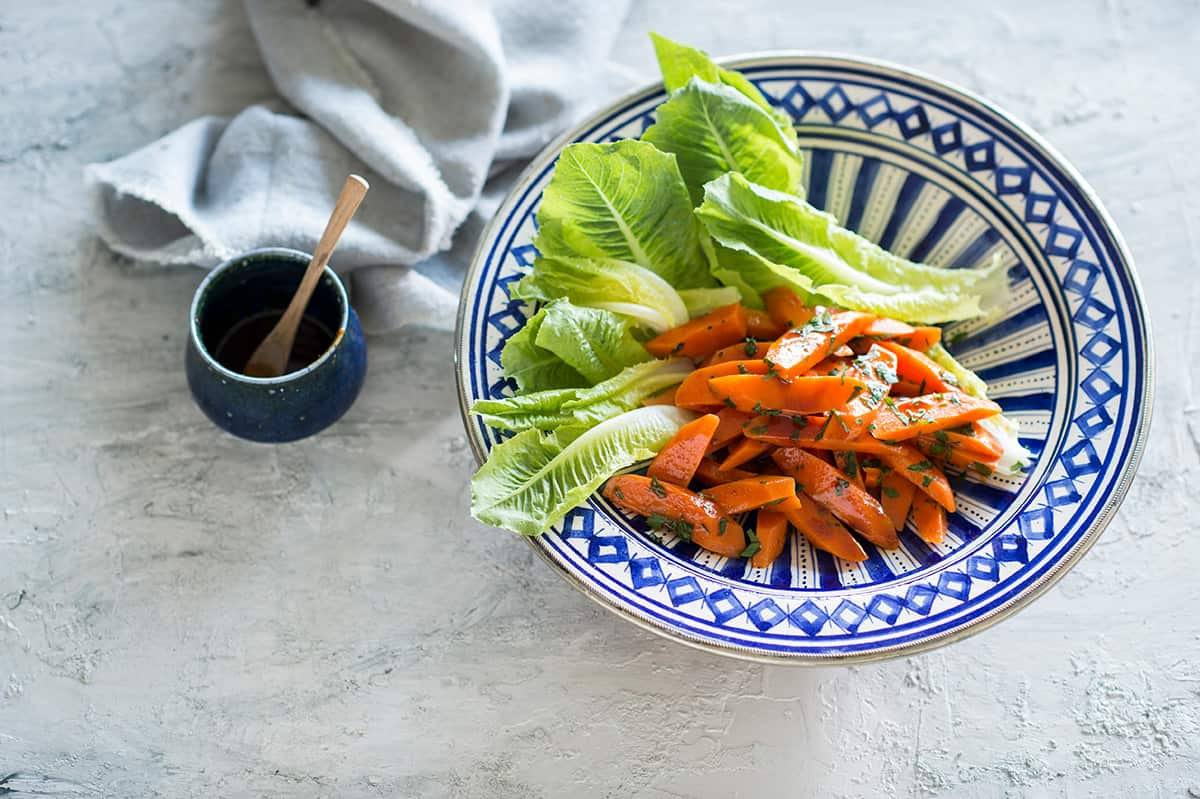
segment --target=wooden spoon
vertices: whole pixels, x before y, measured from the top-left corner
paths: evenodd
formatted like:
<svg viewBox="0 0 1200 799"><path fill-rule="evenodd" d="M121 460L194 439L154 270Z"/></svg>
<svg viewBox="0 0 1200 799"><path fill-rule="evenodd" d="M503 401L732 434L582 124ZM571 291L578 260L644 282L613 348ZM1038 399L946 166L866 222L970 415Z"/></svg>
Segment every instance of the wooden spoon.
<svg viewBox="0 0 1200 799"><path fill-rule="evenodd" d="M355 213L369 188L369 184L363 177L351 174L345 181L329 220L293 298L275 326L250 356L242 373L254 377L274 377L285 373L299 323L320 277L341 235Z"/></svg>

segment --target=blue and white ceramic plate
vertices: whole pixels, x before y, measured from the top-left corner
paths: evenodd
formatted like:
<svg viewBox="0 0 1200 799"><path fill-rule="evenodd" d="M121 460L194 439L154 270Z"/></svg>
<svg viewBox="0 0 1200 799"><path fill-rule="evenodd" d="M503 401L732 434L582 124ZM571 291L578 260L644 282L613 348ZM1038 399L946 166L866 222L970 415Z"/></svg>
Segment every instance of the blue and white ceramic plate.
<svg viewBox="0 0 1200 799"><path fill-rule="evenodd" d="M1152 356L1149 326L1131 257L1112 221L1083 179L1035 133L986 101L929 77L885 64L842 57L773 53L725 62L745 73L771 101L794 117L805 157L808 199L863 235L902 256L938 265L976 266L998 254L1011 266L1011 303L1002 319L953 325L945 333L953 353L988 382L990 394L1021 427L1021 440L1037 457L1022 477L988 481L959 480L954 488L960 503L945 544L930 547L908 530L898 551L880 551L863 542L870 559L856 565L815 550L799 535L766 570L716 556L682 541L666 546L647 539L639 526L595 495L550 532L528 543L585 594L642 627L709 651L761 660L828 663L912 654L982 629L1025 605L1054 583L1088 550L1113 516L1134 474L1146 438L1152 405ZM500 365L500 349L533 310L508 296L508 288L533 261L534 216L558 153L566 143L636 137L649 125L664 94L661 83L620 100L551 146L531 165L484 235L463 292L459 323L458 378L468 435L480 460L499 438L465 410L474 399L511 394Z"/></svg>

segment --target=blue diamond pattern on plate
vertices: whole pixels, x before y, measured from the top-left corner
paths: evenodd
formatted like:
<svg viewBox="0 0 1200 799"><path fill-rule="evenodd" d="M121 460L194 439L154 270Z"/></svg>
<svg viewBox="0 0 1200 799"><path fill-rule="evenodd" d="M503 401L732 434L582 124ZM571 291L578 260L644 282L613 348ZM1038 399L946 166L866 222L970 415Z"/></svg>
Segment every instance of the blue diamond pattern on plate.
<svg viewBox="0 0 1200 799"><path fill-rule="evenodd" d="M864 235L940 266L981 265L996 257L1010 267L1014 300L1002 318L950 326L946 336L964 364L985 374L1009 416L1021 424L1020 437L1038 457L1026 473L958 484L963 502L951 530L971 530L932 551L911 534L900 549L854 565L821 554L795 533L771 568L748 570L689 546L662 546L639 533L631 524L590 503L571 511L552 534L530 540L548 559L599 598L655 627L713 649L765 656L843 656L913 648L971 626L1047 577L1094 535L1095 519L1115 494L1143 425L1148 348L1142 313L1125 254L1084 188L1020 127L969 97L887 67L791 55L746 66L746 75L795 121L814 198ZM535 213L556 153L535 162L528 190L517 191L484 234L483 259L469 281L458 361L465 399L510 395L516 387L501 373L500 352L534 309L509 299L509 289L534 260ZM663 95L650 92L603 113L580 131L579 140L604 141L641 135ZM475 444L485 450L506 437L473 422L467 426Z"/></svg>

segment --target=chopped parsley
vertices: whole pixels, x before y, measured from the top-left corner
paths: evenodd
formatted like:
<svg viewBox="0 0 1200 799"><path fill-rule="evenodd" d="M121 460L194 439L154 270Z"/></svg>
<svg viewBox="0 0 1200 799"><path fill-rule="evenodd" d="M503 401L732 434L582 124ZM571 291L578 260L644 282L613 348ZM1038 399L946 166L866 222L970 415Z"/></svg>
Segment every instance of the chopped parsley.
<svg viewBox="0 0 1200 799"><path fill-rule="evenodd" d="M934 479L932 475L925 475L922 481L922 486L927 488L933 481Z"/></svg>
<svg viewBox="0 0 1200 799"><path fill-rule="evenodd" d="M650 477L650 491L660 498L665 498L667 495L667 490L656 477Z"/></svg>
<svg viewBox="0 0 1200 799"><path fill-rule="evenodd" d="M912 464L907 467L909 471L922 472L927 472L934 466L929 460L924 460L917 463Z"/></svg>
<svg viewBox="0 0 1200 799"><path fill-rule="evenodd" d="M993 473L993 469L985 464L977 461L969 464L967 468L971 471L973 471L985 477L990 477Z"/></svg>
<svg viewBox="0 0 1200 799"><path fill-rule="evenodd" d="M738 372L739 374L744 375L748 374L748 370L746 368L744 364L739 362L737 366Z"/></svg>
<svg viewBox="0 0 1200 799"><path fill-rule="evenodd" d="M844 490L850 486L849 482L839 477L836 479L835 486L835 491L838 497L843 496Z"/></svg>
<svg viewBox="0 0 1200 799"><path fill-rule="evenodd" d="M753 529L747 528L745 534L750 543L745 548L738 557L748 558L760 551L761 545L757 536Z"/></svg>
<svg viewBox="0 0 1200 799"><path fill-rule="evenodd" d="M726 533L728 524L728 520L723 517L719 520L718 527L718 536L724 536Z"/></svg>
<svg viewBox="0 0 1200 799"><path fill-rule="evenodd" d="M619 486L614 488L614 496L619 500L623 501L625 498L624 493Z"/></svg>
<svg viewBox="0 0 1200 799"><path fill-rule="evenodd" d="M766 425L760 425L750 428L748 432L752 435L756 436L765 434L770 428Z"/></svg>
<svg viewBox="0 0 1200 799"><path fill-rule="evenodd" d="M736 404L731 398L727 396L727 397L723 398L723 402L727 407L736 409Z"/></svg>
<svg viewBox="0 0 1200 799"><path fill-rule="evenodd" d="M846 474L851 478L855 478L858 470L858 466L857 457L854 451L847 451L844 457Z"/></svg>
<svg viewBox="0 0 1200 799"><path fill-rule="evenodd" d="M895 488L891 486L882 486L881 490L884 494L890 498L895 499L899 497L899 491Z"/></svg>
<svg viewBox="0 0 1200 799"><path fill-rule="evenodd" d="M829 425L832 420L832 416L827 416L824 422L813 439L818 441L823 439Z"/></svg>
<svg viewBox="0 0 1200 799"><path fill-rule="evenodd" d="M758 342L751 337L746 337L743 349L747 357L752 357L758 352Z"/></svg>

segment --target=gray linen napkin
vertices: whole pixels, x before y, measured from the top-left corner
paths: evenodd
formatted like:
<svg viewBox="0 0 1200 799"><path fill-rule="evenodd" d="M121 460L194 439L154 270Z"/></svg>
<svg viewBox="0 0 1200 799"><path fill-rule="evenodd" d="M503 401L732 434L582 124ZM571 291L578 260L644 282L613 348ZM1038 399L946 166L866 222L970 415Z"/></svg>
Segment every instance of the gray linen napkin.
<svg viewBox="0 0 1200 799"><path fill-rule="evenodd" d="M518 171L514 164L533 155L574 119L631 82L630 75L606 61L629 0L309 0L245 0L250 22L268 69L284 101L251 106L232 118L201 118L118 160L87 166L86 179L97 209L100 235L114 250L145 261L210 267L242 250L276 244L312 251L346 173L359 172L371 181L372 191L339 245L333 264L340 271L353 270L354 301L369 331L380 332L413 323L452 328L457 304L457 285L477 234Z"/></svg>

